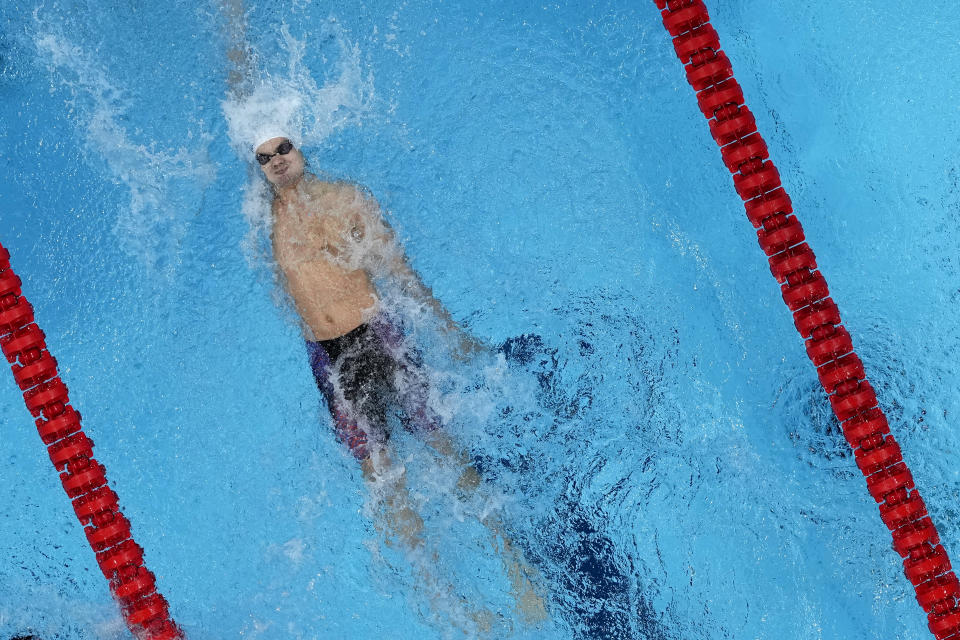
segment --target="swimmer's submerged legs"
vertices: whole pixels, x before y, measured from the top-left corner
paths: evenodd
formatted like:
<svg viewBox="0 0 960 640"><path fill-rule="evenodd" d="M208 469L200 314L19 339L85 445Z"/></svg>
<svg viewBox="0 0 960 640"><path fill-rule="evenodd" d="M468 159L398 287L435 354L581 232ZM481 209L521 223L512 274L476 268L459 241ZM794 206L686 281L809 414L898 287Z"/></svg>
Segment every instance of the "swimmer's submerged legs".
<svg viewBox="0 0 960 640"><path fill-rule="evenodd" d="M389 378L393 367L384 357L366 325L362 326L337 339L319 342L306 341L306 346L312 370L319 389L324 397L331 415L336 436L360 463L365 480L377 489L374 494L384 509L378 526L387 536L388 543L415 549L423 546L422 531L424 522L412 507L403 469L392 466L385 445L388 436L386 404Z"/></svg>
<svg viewBox="0 0 960 640"><path fill-rule="evenodd" d="M511 586L511 590L520 619L529 626L541 623L549 617L544 600L534 585L539 573L530 566L519 549L515 547L495 514L477 514L478 521L490 532L492 549L500 557ZM442 458L461 472L456 486L461 500L465 501L483 489L483 482L482 478L465 453L457 449L453 441L447 433L435 430L425 434L425 440Z"/></svg>
<svg viewBox="0 0 960 640"><path fill-rule="evenodd" d="M397 364L384 347L379 336L365 324L337 339L318 342L307 341L306 345L314 377L330 411L337 437L360 463L362 471L380 510L374 524L386 537L387 543L412 550L424 547L422 519L415 510L407 488L404 468L393 464L385 445L389 435L387 429L387 408L393 394L392 385Z"/></svg>
<svg viewBox="0 0 960 640"><path fill-rule="evenodd" d="M442 459L460 472L456 487L460 500L465 501L482 490L483 480L467 455L459 449L449 434L441 428L441 422L428 405L429 385L417 353L402 345L402 333L395 325L385 322L375 324L375 329L383 342L394 353L397 363L395 385L402 410L401 416L407 429L419 433L424 440ZM514 547L498 518L492 514L478 515L478 519L490 533L492 549L500 557L509 580L518 613L525 624L535 625L549 618L545 603L534 586L537 573L524 558L522 552Z"/></svg>
<svg viewBox="0 0 960 640"><path fill-rule="evenodd" d="M385 538L388 545L405 550L416 576L418 589L427 597L434 611L447 611L453 623L468 635L487 632L492 628L493 614L484 609L477 610L456 598L454 586L439 576L436 570L438 559L435 554L427 553L423 533L424 523L414 507L407 486L404 466L393 464L386 446L386 416L384 410L384 385L364 384L363 376L344 374L343 346L351 354L357 354L342 341L338 344L308 343L307 349L318 386L326 399L338 438L360 462L363 475L369 487L376 511L374 525ZM358 388L381 397L354 398L363 402L354 403L348 400ZM394 381L392 367L381 368L379 379Z"/></svg>
<svg viewBox="0 0 960 640"><path fill-rule="evenodd" d="M387 535L388 544L398 544L411 551L419 552L424 548L423 521L414 508L406 485L405 470L393 464L384 445L387 439L386 403L399 405L401 419L407 429L418 433L441 458L461 472L456 487L462 501L482 490L482 478L465 453L459 450L450 436L442 430L439 419L428 407L429 386L418 357L403 345L402 330L382 317L378 318L337 339L320 343L307 341L307 350L317 383L327 402L338 438L360 462L364 475L383 510L378 518L377 528ZM527 624L537 624L548 617L544 601L534 587L536 572L513 545L496 516L488 514L477 517L491 535L492 548L502 560L521 619ZM419 568L420 578L438 598L452 590L449 585L442 588L433 571L421 562ZM493 615L484 609L467 615L480 629L491 627Z"/></svg>

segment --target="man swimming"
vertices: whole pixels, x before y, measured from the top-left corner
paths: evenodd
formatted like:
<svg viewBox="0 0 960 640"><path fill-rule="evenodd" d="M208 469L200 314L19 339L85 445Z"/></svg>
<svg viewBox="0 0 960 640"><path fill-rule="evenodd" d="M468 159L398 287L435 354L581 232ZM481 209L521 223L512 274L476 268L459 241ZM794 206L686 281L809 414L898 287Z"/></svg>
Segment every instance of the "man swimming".
<svg viewBox="0 0 960 640"><path fill-rule="evenodd" d="M478 350L479 344L460 330L450 316L410 268L372 198L351 184L321 180L305 172L303 155L287 137L275 137L262 142L255 150L257 160L275 195L271 207L273 225L272 242L274 257L304 325L311 365L319 387L328 401L338 437L359 461L367 480L375 472L374 459L386 460L387 414L391 401L399 403L407 426L431 433L427 440L433 444L447 438L435 431L439 423L426 406L426 382L411 352L402 346L403 334L384 310L372 278L377 275L395 278L410 297L434 310L450 331L460 333L462 351Z"/></svg>
<svg viewBox="0 0 960 640"><path fill-rule="evenodd" d="M403 470L392 465L387 446L389 436L388 417L395 408L405 427L421 435L427 444L460 470L457 487L463 496L481 487L481 477L441 427L439 420L427 404L429 384L415 351L405 345L403 330L384 304L375 282L397 287L407 297L435 313L448 333L457 337L460 354L480 350L482 346L458 326L409 265L375 200L360 188L344 182L326 182L305 171L304 157L287 135L274 135L255 146L255 157L273 192L271 214L273 226L272 243L274 257L303 325L311 368L329 409L337 437L360 463L364 478L381 494L387 538L412 550L423 547L423 521L411 506ZM521 616L530 623L546 618L545 606L528 579L529 569L491 515L480 520L502 544L502 555Z"/></svg>

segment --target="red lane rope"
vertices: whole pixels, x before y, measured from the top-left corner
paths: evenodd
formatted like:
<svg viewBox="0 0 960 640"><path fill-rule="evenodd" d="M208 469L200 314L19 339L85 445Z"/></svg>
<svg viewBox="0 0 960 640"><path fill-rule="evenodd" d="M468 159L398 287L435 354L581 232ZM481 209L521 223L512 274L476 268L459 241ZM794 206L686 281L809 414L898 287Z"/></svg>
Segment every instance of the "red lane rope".
<svg viewBox="0 0 960 640"><path fill-rule="evenodd" d="M916 598L928 616L929 628L937 640L960 640L960 586L938 535L888 425L848 334L808 245L776 169L736 80L702 0L655 0L679 58L685 66L686 75L733 179L736 191L745 202L747 217L757 230L759 243L769 260L771 272L781 285L782 298L793 313L796 328L806 340L807 355L817 368L818 375L873 498L878 502L881 518L892 533L894 550L904 559L904 573L916 590Z"/></svg>
<svg viewBox="0 0 960 640"><path fill-rule="evenodd" d="M59 471L62 484L84 529L89 544L132 633L141 640L183 640L183 633L170 618L167 601L156 591L155 576L143 565L143 549L131 538L130 524L119 508L117 495L108 485L103 466L92 455L93 442L82 431L80 414L69 404L68 391L57 371L57 362L46 348L45 335L35 322L32 305L21 295L21 281L10 266L8 251L0 243L0 347L11 366L14 378L23 393L25 404L36 420L36 426L55 468Z"/></svg>

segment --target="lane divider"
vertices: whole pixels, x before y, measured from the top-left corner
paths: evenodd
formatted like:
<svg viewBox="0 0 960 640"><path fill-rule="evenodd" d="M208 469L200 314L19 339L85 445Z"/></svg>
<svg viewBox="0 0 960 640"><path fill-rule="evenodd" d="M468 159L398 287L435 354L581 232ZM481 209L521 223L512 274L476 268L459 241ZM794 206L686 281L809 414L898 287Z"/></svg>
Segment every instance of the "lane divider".
<svg viewBox="0 0 960 640"><path fill-rule="evenodd" d="M903 457L856 353L810 247L806 243L800 222L793 214L792 205L743 96L702 0L654 0L662 15L664 25L671 35L676 53L682 63L713 137L721 149L722 159L733 176L735 189L745 203L747 217L757 230L759 244L768 258L772 274L781 285L782 298L793 313L796 329L806 341L806 353L817 369L819 378L867 484L868 491L878 504L881 518L892 534L894 550L903 558L905 574L915 589L917 600L927 614L929 629L938 640L960 640L960 585Z"/></svg>
<svg viewBox="0 0 960 640"><path fill-rule="evenodd" d="M0 243L0 349L11 365L14 379L21 390L28 410L36 419L36 427L69 498L99 565L120 608L129 629L138 640L182 640L185 636L170 617L167 601L156 590L155 576L143 565L143 549L131 538L130 523L120 510L117 494L109 487L103 466L92 455L93 442L82 431L80 414L69 403L68 390L57 372L57 362L47 349L43 332L35 322L32 305L21 295L21 281L10 266L8 251Z"/></svg>

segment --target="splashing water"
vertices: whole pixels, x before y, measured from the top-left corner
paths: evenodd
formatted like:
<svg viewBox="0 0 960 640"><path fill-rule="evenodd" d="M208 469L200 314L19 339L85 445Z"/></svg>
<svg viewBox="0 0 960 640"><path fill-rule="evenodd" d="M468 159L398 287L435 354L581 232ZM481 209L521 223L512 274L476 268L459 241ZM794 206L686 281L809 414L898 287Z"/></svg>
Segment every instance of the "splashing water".
<svg viewBox="0 0 960 640"><path fill-rule="evenodd" d="M285 24L281 29L282 46L287 55L286 69L274 74L264 70L260 78L252 79L250 89L239 96L228 98L222 104L231 143L242 159L247 159L250 148L270 132L269 127L278 127L295 139L300 145L319 146L334 132L346 126L359 125L374 108L374 88L372 74L363 72L359 46L347 40L334 21L326 23L322 39L331 39L339 50L332 70L335 77L320 87L304 60L307 42L296 38Z"/></svg>
<svg viewBox="0 0 960 640"><path fill-rule="evenodd" d="M38 58L44 63L51 78L68 95L69 117L76 120L84 139L84 151L90 164L97 167L105 166L111 180L124 186L128 193L127 203L117 214L113 229L120 247L150 273L169 279L174 275L180 257L181 245L189 230L190 222L202 205L202 194L216 178L216 169L206 152L211 139L202 133L197 140L191 140L191 149L160 150L154 140L148 144L140 142L120 123L127 118L131 106L124 90L116 85L95 58L84 48L71 42L56 25L45 23L35 14L37 32L34 41Z"/></svg>

